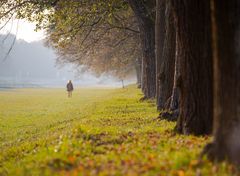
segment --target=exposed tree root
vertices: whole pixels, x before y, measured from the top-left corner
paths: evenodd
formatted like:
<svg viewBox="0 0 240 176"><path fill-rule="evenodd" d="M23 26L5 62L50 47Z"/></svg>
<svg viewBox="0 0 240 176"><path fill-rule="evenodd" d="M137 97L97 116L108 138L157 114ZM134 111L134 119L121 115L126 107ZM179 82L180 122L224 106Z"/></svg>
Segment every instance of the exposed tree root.
<svg viewBox="0 0 240 176"><path fill-rule="evenodd" d="M150 99L145 96L139 99L141 100L138 101L142 102L147 100Z"/></svg>
<svg viewBox="0 0 240 176"><path fill-rule="evenodd" d="M165 111L161 112L158 117L158 119L162 120L173 121L177 121L178 116L179 114L179 110L178 109L171 112L167 111Z"/></svg>
<svg viewBox="0 0 240 176"><path fill-rule="evenodd" d="M209 143L204 147L204 148L200 155L200 158L204 158L202 157L207 156L210 161L215 161L216 159L216 155L214 151L215 151L214 146L215 146L213 142Z"/></svg>

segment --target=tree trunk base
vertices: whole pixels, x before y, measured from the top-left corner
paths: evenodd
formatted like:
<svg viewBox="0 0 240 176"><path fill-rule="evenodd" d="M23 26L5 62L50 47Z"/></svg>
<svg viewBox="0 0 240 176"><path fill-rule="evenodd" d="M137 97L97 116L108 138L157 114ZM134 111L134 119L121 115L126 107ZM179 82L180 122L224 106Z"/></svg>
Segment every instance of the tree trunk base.
<svg viewBox="0 0 240 176"><path fill-rule="evenodd" d="M226 157L226 153L222 150L218 150L219 146L216 146L218 145L214 142L210 142L212 143L208 143L204 148L200 155L200 158L204 158L202 157L207 156L208 159L213 162L221 162L225 160L229 160Z"/></svg>
<svg viewBox="0 0 240 176"><path fill-rule="evenodd" d="M206 155L210 161L215 161L216 159L215 148L214 150L215 146L214 143L208 143L204 148L200 155L200 158L204 158L202 157Z"/></svg>
<svg viewBox="0 0 240 176"><path fill-rule="evenodd" d="M179 110L178 109L176 110L171 112L165 111L166 112L161 112L158 117L158 119L163 120L171 121L172 122L176 122L178 118L179 114Z"/></svg>
<svg viewBox="0 0 240 176"><path fill-rule="evenodd" d="M164 106L165 109L170 109L171 102L172 98L172 96L168 98Z"/></svg>
<svg viewBox="0 0 240 176"><path fill-rule="evenodd" d="M142 99L141 97L139 101L142 102L147 100L149 99L145 96L142 97Z"/></svg>

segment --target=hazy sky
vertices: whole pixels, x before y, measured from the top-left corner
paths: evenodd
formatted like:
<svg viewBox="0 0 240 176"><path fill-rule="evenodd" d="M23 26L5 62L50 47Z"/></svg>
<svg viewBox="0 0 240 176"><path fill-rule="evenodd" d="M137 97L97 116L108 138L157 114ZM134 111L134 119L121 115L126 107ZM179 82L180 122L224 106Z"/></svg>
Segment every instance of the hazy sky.
<svg viewBox="0 0 240 176"><path fill-rule="evenodd" d="M17 36L17 39L22 39L28 42L30 42L40 40L44 38L44 32L42 31L35 32L34 30L35 28L35 24L31 23L28 22L23 20L19 20ZM18 20L12 20L3 28L5 29L0 30L1 35L2 34L7 34L10 30L12 34L16 35L17 27ZM0 27L4 24L2 23L1 22Z"/></svg>
<svg viewBox="0 0 240 176"><path fill-rule="evenodd" d="M34 30L35 28L35 24L33 23L28 22L24 20L15 20L11 20L1 31L0 29L0 34L4 34L9 33L9 30L13 35L17 35L17 39L22 39L29 43L34 41L38 41L39 40L44 39L44 32L42 31L35 32ZM120 86L120 82L118 80L114 80L112 77L104 76L97 78L94 76L88 73L84 73L82 76L80 85L85 85L90 84L89 81L91 81L91 84L95 84L108 85L115 86L119 84ZM2 23L4 22L0 23L0 28L2 27L4 23ZM17 31L17 27L18 25L18 29ZM55 58L51 58L49 59L53 59ZM54 66L55 65L51 66L54 67Z"/></svg>

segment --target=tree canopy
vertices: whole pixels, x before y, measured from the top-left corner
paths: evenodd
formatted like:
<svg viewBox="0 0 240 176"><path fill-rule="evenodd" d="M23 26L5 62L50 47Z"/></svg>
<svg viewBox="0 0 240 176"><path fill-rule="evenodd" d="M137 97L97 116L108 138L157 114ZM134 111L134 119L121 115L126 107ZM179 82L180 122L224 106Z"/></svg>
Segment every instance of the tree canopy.
<svg viewBox="0 0 240 176"><path fill-rule="evenodd" d="M8 1L2 2L0 17L7 19L12 17L12 15L20 19L24 18L37 23L36 29L44 29L47 34L47 44L56 50L59 56L58 60L60 64L69 62L77 65L81 65L85 68L97 74L109 73L113 73L113 75L122 79L130 74L133 74L134 67L137 57L140 57L139 33L135 18L127 2L119 0L109 0L105 1L101 0L89 1L85 0L81 1L72 0L68 1L60 0L51 1L51 0L36 1L32 0L27 1L21 0L23 1Z"/></svg>

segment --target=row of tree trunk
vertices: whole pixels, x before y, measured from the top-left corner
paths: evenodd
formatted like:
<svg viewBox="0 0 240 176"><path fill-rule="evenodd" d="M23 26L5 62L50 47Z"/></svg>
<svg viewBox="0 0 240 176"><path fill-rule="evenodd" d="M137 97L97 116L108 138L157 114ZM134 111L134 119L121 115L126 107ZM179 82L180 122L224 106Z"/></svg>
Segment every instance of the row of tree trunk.
<svg viewBox="0 0 240 176"><path fill-rule="evenodd" d="M128 1L138 20L143 53L142 62L142 68L141 85L145 98L156 98L158 110L178 110L178 114L176 129L179 133L186 134L202 135L211 134L214 128L214 140L212 144L207 146L207 153L214 159L221 160L227 158L236 163L240 163L240 55L240 25L240 1L236 0L227 1L225 0L184 0L150 0L146 1L140 0L128 0Z"/></svg>

